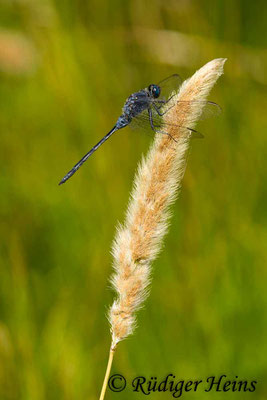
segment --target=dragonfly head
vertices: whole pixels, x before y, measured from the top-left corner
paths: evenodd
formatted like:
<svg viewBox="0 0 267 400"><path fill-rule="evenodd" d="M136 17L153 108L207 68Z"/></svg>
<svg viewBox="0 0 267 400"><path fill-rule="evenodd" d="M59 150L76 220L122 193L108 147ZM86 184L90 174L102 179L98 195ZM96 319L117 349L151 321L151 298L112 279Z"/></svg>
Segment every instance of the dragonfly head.
<svg viewBox="0 0 267 400"><path fill-rule="evenodd" d="M149 85L148 90L149 94L154 98L158 98L160 95L161 90L159 86L154 84L150 84L152 85Z"/></svg>

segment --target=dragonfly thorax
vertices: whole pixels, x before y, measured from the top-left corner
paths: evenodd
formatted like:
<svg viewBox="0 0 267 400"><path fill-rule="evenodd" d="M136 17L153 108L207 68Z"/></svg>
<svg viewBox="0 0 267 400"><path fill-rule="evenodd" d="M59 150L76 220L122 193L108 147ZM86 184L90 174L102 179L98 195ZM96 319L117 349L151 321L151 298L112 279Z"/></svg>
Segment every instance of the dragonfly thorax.
<svg viewBox="0 0 267 400"><path fill-rule="evenodd" d="M150 100L149 93L145 90L141 90L141 91L134 93L133 94L129 96L124 105L123 110L123 114L124 114L132 119L134 117L139 114L143 111L148 108Z"/></svg>

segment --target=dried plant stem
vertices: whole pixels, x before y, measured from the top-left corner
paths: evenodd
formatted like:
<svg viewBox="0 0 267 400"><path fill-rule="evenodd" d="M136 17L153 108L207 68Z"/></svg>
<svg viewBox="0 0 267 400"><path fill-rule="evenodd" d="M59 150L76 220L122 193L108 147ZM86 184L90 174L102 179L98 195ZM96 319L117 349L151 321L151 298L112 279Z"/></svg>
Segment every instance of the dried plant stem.
<svg viewBox="0 0 267 400"><path fill-rule="evenodd" d="M103 383L99 400L103 400L104 398L110 374L112 363L113 362L114 350L110 349L108 362L104 379Z"/></svg>
<svg viewBox="0 0 267 400"><path fill-rule="evenodd" d="M114 268L115 272L112 278L112 284L118 296L109 311L109 319L112 336L112 343L111 347L112 357L117 344L133 332L136 319L135 314L142 304L148 293L147 289L150 282L150 274L152 262L160 251L162 241L167 229L170 216L169 208L177 196L185 170L186 163L185 158L189 146L190 136L186 127L193 128L197 120L201 116L206 99L211 89L223 71L224 59L215 59L205 65L189 79L183 83L178 93L175 93L171 101L172 108L163 116L165 122L170 123L167 131L168 135L157 134L146 158L142 160L135 178L133 189L127 211L124 225L119 226L113 245ZM106 384L112 359L109 363L104 383ZM103 389L102 400L105 390L105 385ZM176 129L172 128L173 124L176 124Z"/></svg>

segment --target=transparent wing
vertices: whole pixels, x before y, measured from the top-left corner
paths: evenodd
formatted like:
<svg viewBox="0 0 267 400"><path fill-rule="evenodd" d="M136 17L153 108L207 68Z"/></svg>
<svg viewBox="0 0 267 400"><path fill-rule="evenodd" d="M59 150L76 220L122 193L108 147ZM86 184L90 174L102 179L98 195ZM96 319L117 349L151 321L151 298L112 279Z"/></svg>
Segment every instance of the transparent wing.
<svg viewBox="0 0 267 400"><path fill-rule="evenodd" d="M174 91L177 92L183 81L181 77L177 74L174 74L172 75L157 83L157 84L161 89L161 93L159 97L159 100L167 101L171 96Z"/></svg>
<svg viewBox="0 0 267 400"><path fill-rule="evenodd" d="M172 75L157 83L157 84L161 89L161 93L158 99L154 99L153 101L160 109L166 103L170 102L170 106L172 103L172 97L175 91L177 93L183 81L181 77L177 73ZM181 103L199 103L202 109L202 113L199 119L202 120L209 118L213 116L218 116L221 112L221 107L214 102L208 101L196 101L192 100L188 101L184 100L186 101L181 101Z"/></svg>
<svg viewBox="0 0 267 400"><path fill-rule="evenodd" d="M188 105L192 104L192 106L198 106L202 109L200 116L197 118L200 120L204 120L211 117L220 115L222 111L220 106L217 103L209 101L188 101L184 100L186 101L179 101L178 103L188 104ZM153 103L156 105L160 112L164 109L161 108L166 104L167 104L167 110L172 108L172 107L177 104L174 102L172 96L169 101L163 103L157 99L153 100ZM168 112L165 108L165 112Z"/></svg>
<svg viewBox="0 0 267 400"><path fill-rule="evenodd" d="M159 109L159 113L152 105L151 110L151 119L147 109L135 117L133 119L130 125L133 128L137 128L153 133L153 132L168 133L168 127L176 128L178 129L183 128L188 135L193 138L202 138L203 136L200 132L190 127L177 124L166 123L163 118L163 116L159 114L161 110L160 104L157 104L157 100L153 101ZM221 113L221 109L219 105L213 102L207 101L182 101L179 103L185 103L192 104L192 106L198 106L202 108L202 112L199 118L201 120L203 120L210 117L219 115ZM170 102L166 104L170 104L169 109L165 110L165 114L176 104L171 104L171 100Z"/></svg>
<svg viewBox="0 0 267 400"><path fill-rule="evenodd" d="M200 101L197 103L202 103L203 108L202 109L202 113L199 118L200 120L204 120L209 118L211 117L215 117L220 115L222 111L221 107L216 103L214 102L209 101L205 102L206 101L202 102Z"/></svg>
<svg viewBox="0 0 267 400"><path fill-rule="evenodd" d="M169 134L169 128L181 130L181 128L185 131L185 135L192 138L203 138L202 134L194 129L189 127L176 124L173 124L164 122L163 117L158 114L155 109L151 109L151 118L150 118L148 110L144 111L132 119L130 126L132 128L136 128L141 129L147 132L154 133Z"/></svg>
<svg viewBox="0 0 267 400"><path fill-rule="evenodd" d="M202 112L198 119L200 120L204 120L209 118L212 117L220 115L222 110L221 109L221 108L217 103L209 101L197 101L191 100L193 101L180 101L177 103L188 103L188 105L192 104L193 106L198 105L202 110Z"/></svg>

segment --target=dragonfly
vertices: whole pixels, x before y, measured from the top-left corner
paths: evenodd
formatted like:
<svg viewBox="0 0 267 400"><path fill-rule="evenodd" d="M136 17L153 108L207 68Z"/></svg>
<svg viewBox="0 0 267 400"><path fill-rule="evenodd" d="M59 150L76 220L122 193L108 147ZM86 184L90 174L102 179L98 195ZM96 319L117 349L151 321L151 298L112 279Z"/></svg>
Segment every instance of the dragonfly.
<svg viewBox="0 0 267 400"><path fill-rule="evenodd" d="M174 106L171 101L182 83L181 77L177 74L172 75L156 84L151 84L147 87L137 92L132 94L127 98L122 110L122 112L113 128L96 144L85 154L79 162L75 164L71 170L67 173L59 183L59 186L63 184L74 175L77 171L93 153L117 131L129 125L132 127L137 127L145 129L149 129L156 133L168 134L170 138L176 141L168 132L168 127L177 128L177 129L184 128L189 137L204 137L201 133L192 128L173 124L165 122L163 116ZM221 109L219 105L210 101L197 101L191 100L187 103L201 103L202 113L199 119L203 119L220 113Z"/></svg>

